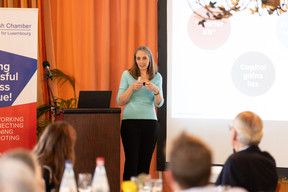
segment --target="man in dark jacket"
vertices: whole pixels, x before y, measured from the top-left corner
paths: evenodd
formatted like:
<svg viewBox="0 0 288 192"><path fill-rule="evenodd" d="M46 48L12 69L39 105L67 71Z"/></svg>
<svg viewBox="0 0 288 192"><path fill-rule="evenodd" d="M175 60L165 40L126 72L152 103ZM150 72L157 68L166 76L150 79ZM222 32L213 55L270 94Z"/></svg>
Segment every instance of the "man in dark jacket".
<svg viewBox="0 0 288 192"><path fill-rule="evenodd" d="M262 152L258 146L262 138L263 134L263 124L261 118L256 114L252 112L246 111L237 115L235 119L232 122L231 129L231 133L232 145L235 153L230 156L225 163L221 172L216 182L216 185L223 185L238 186L242 187L246 189L250 192L274 192L277 186L278 179L277 175L275 159L267 152Z"/></svg>

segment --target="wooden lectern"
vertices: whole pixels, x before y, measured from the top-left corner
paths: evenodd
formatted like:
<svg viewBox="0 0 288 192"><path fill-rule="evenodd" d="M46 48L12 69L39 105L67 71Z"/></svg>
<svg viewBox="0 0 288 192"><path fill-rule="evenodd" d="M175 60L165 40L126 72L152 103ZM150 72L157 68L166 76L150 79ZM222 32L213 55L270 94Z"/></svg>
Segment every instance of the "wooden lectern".
<svg viewBox="0 0 288 192"><path fill-rule="evenodd" d="M77 133L77 139L76 143L75 148L76 159L74 167L75 175L77 179L79 173L89 172L93 176L96 165L96 158L100 156L104 157L105 161L105 166L108 177L111 192L120 192L120 120L121 108L103 108L99 109L91 108L77 108L75 109L64 109L63 114L63 120L69 122L75 129Z"/></svg>

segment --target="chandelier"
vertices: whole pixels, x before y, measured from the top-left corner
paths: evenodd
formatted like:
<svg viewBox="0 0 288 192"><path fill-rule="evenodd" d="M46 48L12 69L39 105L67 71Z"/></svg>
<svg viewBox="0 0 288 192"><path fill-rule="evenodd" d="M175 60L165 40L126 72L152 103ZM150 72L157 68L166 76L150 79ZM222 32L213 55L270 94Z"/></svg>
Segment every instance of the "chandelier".
<svg viewBox="0 0 288 192"><path fill-rule="evenodd" d="M208 20L220 20L229 18L235 14L240 11L247 10L252 14L256 14L263 15L266 11L270 15L275 14L279 15L288 11L288 0L216 0L212 1L202 0L187 0L189 5L193 12L200 20L199 25L205 26L204 23Z"/></svg>

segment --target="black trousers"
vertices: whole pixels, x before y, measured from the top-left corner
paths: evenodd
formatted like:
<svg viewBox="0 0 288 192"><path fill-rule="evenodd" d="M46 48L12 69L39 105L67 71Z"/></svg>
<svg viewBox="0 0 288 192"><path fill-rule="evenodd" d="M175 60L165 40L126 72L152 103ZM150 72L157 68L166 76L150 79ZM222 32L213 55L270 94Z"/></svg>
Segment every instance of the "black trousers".
<svg viewBox="0 0 288 192"><path fill-rule="evenodd" d="M157 139L158 134L157 125L157 120L140 120L122 120L121 133L122 141L125 153L125 164L124 169L123 180L130 180L132 176L136 176L140 174L140 173L144 173L149 174L150 164Z"/></svg>

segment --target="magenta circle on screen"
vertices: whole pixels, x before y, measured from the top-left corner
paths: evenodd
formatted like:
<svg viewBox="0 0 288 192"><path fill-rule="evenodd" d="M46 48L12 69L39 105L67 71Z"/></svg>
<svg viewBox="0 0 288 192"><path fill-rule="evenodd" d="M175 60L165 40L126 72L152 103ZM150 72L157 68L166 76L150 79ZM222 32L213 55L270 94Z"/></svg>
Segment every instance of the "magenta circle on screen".
<svg viewBox="0 0 288 192"><path fill-rule="evenodd" d="M202 25L199 25L199 21L203 20L197 16L193 13L192 13L188 22L188 33L191 40L197 47L207 50L213 50L218 48L224 45L227 41L230 35L231 28L229 19L224 19L220 21L218 20L206 20L204 28ZM196 12L202 15L206 15L206 10L203 8L199 8Z"/></svg>

